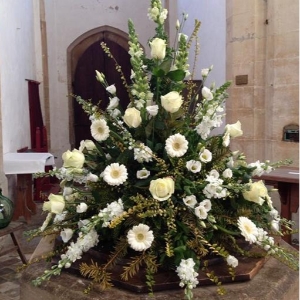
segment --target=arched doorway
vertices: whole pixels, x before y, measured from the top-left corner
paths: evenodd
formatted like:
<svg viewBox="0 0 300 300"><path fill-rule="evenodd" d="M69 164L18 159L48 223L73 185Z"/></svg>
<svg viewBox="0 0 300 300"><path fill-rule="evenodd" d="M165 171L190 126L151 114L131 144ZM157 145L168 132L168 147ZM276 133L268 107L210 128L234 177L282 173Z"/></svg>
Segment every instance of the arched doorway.
<svg viewBox="0 0 300 300"><path fill-rule="evenodd" d="M95 69L105 74L108 84L115 84L117 89L117 95L123 108L125 108L129 102L129 98L126 89L123 84L119 74L116 70L114 61L110 58L104 52L100 45L101 42L105 42L113 55L121 67L127 81L129 83L131 70L130 59L128 52L128 35L114 28L105 26L87 33L74 42L70 54L71 84L71 93L80 96L86 100L90 98L95 105L101 100L101 107L106 107L109 101L108 96L104 88L95 78ZM71 127L74 131L71 135L71 143L77 149L81 140L87 139L91 139L90 128L90 121L88 117L76 100L72 98L71 103L72 106L70 111L73 112L71 118ZM77 40L76 46L74 44Z"/></svg>

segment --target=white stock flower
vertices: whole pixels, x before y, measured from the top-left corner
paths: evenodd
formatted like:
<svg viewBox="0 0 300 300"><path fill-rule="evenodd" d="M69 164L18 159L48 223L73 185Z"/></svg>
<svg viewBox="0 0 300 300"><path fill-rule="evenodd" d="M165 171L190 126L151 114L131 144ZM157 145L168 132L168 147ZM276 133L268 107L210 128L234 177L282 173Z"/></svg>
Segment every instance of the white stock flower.
<svg viewBox="0 0 300 300"><path fill-rule="evenodd" d="M94 120L92 123L90 127L91 131L91 134L96 141L105 141L109 136L110 130L108 126L107 127L107 122L103 119L99 119L101 120Z"/></svg>
<svg viewBox="0 0 300 300"><path fill-rule="evenodd" d="M151 51L151 57L159 60L163 60L166 54L166 41L162 39L158 38L154 38L150 43Z"/></svg>
<svg viewBox="0 0 300 300"><path fill-rule="evenodd" d="M64 243L66 243L72 238L73 234L73 230L69 228L64 228L60 233L60 235Z"/></svg>
<svg viewBox="0 0 300 300"><path fill-rule="evenodd" d="M152 161L152 155L153 153L151 149L147 146L145 146L142 142L141 144L140 142L139 147L134 148L134 159L138 161L139 163L148 162Z"/></svg>
<svg viewBox="0 0 300 300"><path fill-rule="evenodd" d="M203 98L205 98L207 100L211 100L213 99L213 95L210 89L204 86L202 89L202 94Z"/></svg>
<svg viewBox="0 0 300 300"><path fill-rule="evenodd" d="M109 185L116 186L123 184L127 179L128 175L126 167L122 164L121 165L118 163L113 163L108 166L107 166L103 172L103 178Z"/></svg>
<svg viewBox="0 0 300 300"><path fill-rule="evenodd" d="M186 205L192 208L194 208L197 203L196 196L194 195L190 195L185 197L184 196L183 201L185 204Z"/></svg>
<svg viewBox="0 0 300 300"><path fill-rule="evenodd" d="M139 224L139 225L132 226L134 227L128 231L127 238L130 247L136 251L143 251L151 247L151 245L154 239L153 231L151 230L150 229L148 225L143 224Z"/></svg>
<svg viewBox="0 0 300 300"><path fill-rule="evenodd" d="M138 170L136 174L136 177L139 179L145 179L149 177L150 173L151 172L145 169L141 169L143 170Z"/></svg>
<svg viewBox="0 0 300 300"><path fill-rule="evenodd" d="M188 148L188 142L184 136L178 133L177 134L170 136L166 141L165 149L166 149L167 154L171 157L181 157L187 152Z"/></svg>
<svg viewBox="0 0 300 300"><path fill-rule="evenodd" d="M124 114L123 119L126 124L131 128L136 128L141 125L142 120L141 116L140 111L133 107L129 108L127 108Z"/></svg>
<svg viewBox="0 0 300 300"><path fill-rule="evenodd" d="M78 213L82 213L86 212L86 211L88 207L86 203L82 202L76 206L76 212Z"/></svg>
<svg viewBox="0 0 300 300"><path fill-rule="evenodd" d="M111 85L107 87L106 86L106 91L111 94L114 95L116 94L116 88L114 84L112 85Z"/></svg>
<svg viewBox="0 0 300 300"><path fill-rule="evenodd" d="M115 201L109 204L107 204L107 207L101 210L98 215L103 221L102 227L108 227L109 223L115 218L121 215L124 211L124 207L122 199L118 199L118 201Z"/></svg>
<svg viewBox="0 0 300 300"><path fill-rule="evenodd" d="M251 244L256 242L257 241L258 229L254 223L249 219L246 217L241 216L238 220L238 226L240 230L246 241L247 241Z"/></svg>
<svg viewBox="0 0 300 300"><path fill-rule="evenodd" d="M186 164L186 168L193 173L197 173L201 171L201 166L202 166L200 161L192 160L188 160Z"/></svg>
<svg viewBox="0 0 300 300"><path fill-rule="evenodd" d="M231 255L228 255L228 257L226 259L228 265L234 268L236 268L238 265L238 260L236 259L237 258Z"/></svg>
<svg viewBox="0 0 300 300"><path fill-rule="evenodd" d="M176 270L177 274L180 279L180 287L184 287L186 284L186 289L189 290L196 287L199 282L197 278L199 274L194 270L195 264L195 263L192 258L187 258L189 259L181 259L180 265L178 266L177 266Z"/></svg>
<svg viewBox="0 0 300 300"><path fill-rule="evenodd" d="M199 155L199 158L202 162L206 163L211 161L212 159L212 154L208 149L204 149Z"/></svg>
<svg viewBox="0 0 300 300"><path fill-rule="evenodd" d="M182 96L176 91L172 91L163 96L161 96L161 104L162 106L167 112L174 113L178 111L182 105L183 101Z"/></svg>

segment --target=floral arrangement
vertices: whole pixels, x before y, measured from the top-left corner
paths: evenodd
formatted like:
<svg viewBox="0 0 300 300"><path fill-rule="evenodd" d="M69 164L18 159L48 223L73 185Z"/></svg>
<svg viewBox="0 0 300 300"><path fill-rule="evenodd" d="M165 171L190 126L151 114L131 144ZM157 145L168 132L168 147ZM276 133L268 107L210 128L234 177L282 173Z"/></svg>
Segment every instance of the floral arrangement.
<svg viewBox="0 0 300 300"><path fill-rule="evenodd" d="M184 287L186 298L193 299L192 289L198 285L197 272L201 272L200 263L206 261L209 254L215 254L224 259L228 266L228 271L234 278L234 268L238 266L238 255L247 255L247 251L240 248L237 240L242 237L246 242L260 246L264 251L264 255L272 255L297 269L297 258L273 241L275 235L281 236L292 232L290 221L281 219L262 180L252 181L253 177L272 170L285 162L274 163L264 162L247 163L244 155L238 151L230 151L230 140L242 135L241 123L227 124L222 135L214 135L212 129L221 126L224 115L224 103L227 97L228 82L220 87L206 87L206 80L212 68L202 69L202 87L197 87L192 80L195 67L189 72L188 55L192 42L196 44L195 62L198 52L197 33L201 23L196 20L194 30L189 38L181 32L187 15L183 14L183 20L176 23L178 38L174 48L168 47L168 38L164 30L164 24L168 11L163 8L160 0L151 0L148 16L156 25L156 34L149 42L151 57L147 58L139 43L133 23L129 20L129 51L132 66L131 83L126 82L120 66L116 61L116 67L128 92L130 99L129 105L124 110L119 104L118 92L114 84L107 82L104 74L96 70L96 78L107 91L110 101L105 110L77 96L76 98L90 118L92 140L83 140L79 148L63 153L63 167L36 176L56 176L60 181L61 191L58 195L51 194L42 209L48 212L44 225L32 232L32 236L54 234L60 236L63 244L57 251L60 255L59 262L33 282L38 285L53 275L59 275L62 270L81 258L83 253L94 247L109 246L111 253L107 262L102 265L81 265L80 269L83 275L90 277L104 289L111 286L110 269L120 258L129 256L130 260L121 277L126 280L137 273L140 267L144 266L146 271L146 281L150 293L154 284L154 276L160 268L172 270L178 275L180 287ZM102 47L110 58L114 59L107 46L102 42Z"/></svg>

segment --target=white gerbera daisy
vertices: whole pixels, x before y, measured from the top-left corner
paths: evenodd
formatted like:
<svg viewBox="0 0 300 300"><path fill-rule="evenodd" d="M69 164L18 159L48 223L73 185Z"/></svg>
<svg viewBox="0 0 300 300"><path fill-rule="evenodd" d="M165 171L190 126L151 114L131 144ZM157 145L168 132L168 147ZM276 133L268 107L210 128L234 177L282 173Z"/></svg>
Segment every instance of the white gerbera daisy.
<svg viewBox="0 0 300 300"><path fill-rule="evenodd" d="M212 154L208 149L204 149L199 155L200 160L205 163L210 162L212 159Z"/></svg>
<svg viewBox="0 0 300 300"><path fill-rule="evenodd" d="M137 251L143 251L149 248L151 245L154 239L153 231L148 229L150 229L148 225L142 224L138 224L140 225L133 226L133 228L132 229L128 231L127 238L129 244L131 248Z"/></svg>
<svg viewBox="0 0 300 300"><path fill-rule="evenodd" d="M183 201L185 204L186 205L192 208L194 208L194 207L197 203L197 201L195 195L190 195L185 197L184 196Z"/></svg>
<svg viewBox="0 0 300 300"><path fill-rule="evenodd" d="M257 240L258 230L256 226L251 220L246 217L241 216L238 220L238 226L240 230L242 235L244 236L246 241L247 241L251 244L256 242Z"/></svg>
<svg viewBox="0 0 300 300"><path fill-rule="evenodd" d="M186 168L190 171L194 173L196 173L200 172L201 168L201 162L199 161L193 160L189 160L191 161L187 161L186 166Z"/></svg>
<svg viewBox="0 0 300 300"><path fill-rule="evenodd" d="M166 144L165 148L167 152L167 154L171 157L180 157L184 155L187 152L188 148L188 142L184 136L178 133L176 134L171 136L166 140Z"/></svg>
<svg viewBox="0 0 300 300"><path fill-rule="evenodd" d="M91 134L96 141L102 141L106 140L109 136L109 131L110 133L109 126L108 128L106 121L103 119L99 119L101 120L94 120L91 125L90 127L91 131Z"/></svg>
<svg viewBox="0 0 300 300"><path fill-rule="evenodd" d="M107 166L103 172L103 178L108 184L113 186L117 186L124 183L127 179L128 175L126 167L124 165L117 163L113 163L108 166Z"/></svg>
<svg viewBox="0 0 300 300"><path fill-rule="evenodd" d="M208 215L207 212L206 208L204 206L200 205L196 207L195 210L195 214L198 218L204 220L202 219L206 219Z"/></svg>

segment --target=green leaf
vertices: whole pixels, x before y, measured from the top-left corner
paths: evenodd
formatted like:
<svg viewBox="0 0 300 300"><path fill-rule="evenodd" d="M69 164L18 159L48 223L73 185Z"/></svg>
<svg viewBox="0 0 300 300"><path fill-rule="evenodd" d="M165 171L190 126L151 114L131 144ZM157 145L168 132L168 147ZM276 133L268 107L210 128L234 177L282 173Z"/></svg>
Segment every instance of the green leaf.
<svg viewBox="0 0 300 300"><path fill-rule="evenodd" d="M172 63L172 59L168 59L161 63L161 65L159 66L161 70L162 70L166 73L168 73L171 67Z"/></svg>
<svg viewBox="0 0 300 300"><path fill-rule="evenodd" d="M153 70L153 75L157 77L163 77L165 74L164 70L156 68L154 69Z"/></svg>
<svg viewBox="0 0 300 300"><path fill-rule="evenodd" d="M180 81L184 80L185 76L185 72L182 70L178 69L178 70L171 71L165 75L167 76L167 77L174 81Z"/></svg>

